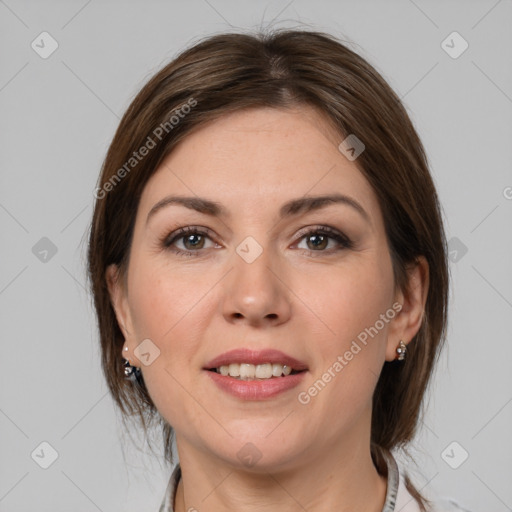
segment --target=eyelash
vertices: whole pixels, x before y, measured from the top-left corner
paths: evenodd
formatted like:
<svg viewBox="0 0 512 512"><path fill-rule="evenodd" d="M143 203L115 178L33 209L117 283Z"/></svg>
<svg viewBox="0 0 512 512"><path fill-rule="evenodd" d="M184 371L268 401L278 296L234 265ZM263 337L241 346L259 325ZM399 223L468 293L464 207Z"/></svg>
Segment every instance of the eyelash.
<svg viewBox="0 0 512 512"><path fill-rule="evenodd" d="M341 247L333 249L316 251L312 250L300 249L310 253L331 254L346 249L352 249L354 245L352 241L347 236L336 230L327 226L318 226L316 227L307 229L306 231L302 231L297 242L298 244L303 239L313 234L317 234L327 236L339 243ZM183 239L187 235L195 234L207 237L211 239L211 231L205 228L202 229L191 226L181 228L166 236L160 242L162 247L178 255L183 256L191 257L200 255L201 250L192 251L179 249L171 246L178 240Z"/></svg>

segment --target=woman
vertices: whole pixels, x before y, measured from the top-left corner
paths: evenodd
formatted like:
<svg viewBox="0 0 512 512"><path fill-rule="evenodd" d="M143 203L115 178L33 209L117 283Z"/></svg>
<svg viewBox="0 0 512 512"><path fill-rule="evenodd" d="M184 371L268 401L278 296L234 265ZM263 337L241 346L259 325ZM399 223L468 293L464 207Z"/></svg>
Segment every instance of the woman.
<svg viewBox="0 0 512 512"><path fill-rule="evenodd" d="M89 241L89 273L99 324L103 369L112 395L125 416L137 415L144 429L154 420L163 426L166 460L173 464L172 442L176 441L179 463L173 471L160 512L255 510L372 511L464 510L453 504L429 503L398 468L391 450L405 446L414 437L424 395L446 334L448 283L446 244L438 199L422 145L402 104L381 76L367 62L330 35L308 31L283 30L265 34L220 34L196 43L150 79L130 105L117 130L102 168Z"/></svg>

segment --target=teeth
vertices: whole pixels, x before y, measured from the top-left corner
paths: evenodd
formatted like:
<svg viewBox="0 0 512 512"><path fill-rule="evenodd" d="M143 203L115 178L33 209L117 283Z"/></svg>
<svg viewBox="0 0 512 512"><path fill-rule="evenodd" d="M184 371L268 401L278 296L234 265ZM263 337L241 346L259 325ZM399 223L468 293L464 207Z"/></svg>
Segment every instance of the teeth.
<svg viewBox="0 0 512 512"><path fill-rule="evenodd" d="M283 366L279 364L274 364L276 363L272 364L272 375L276 377L277 377L281 376L283 370Z"/></svg>
<svg viewBox="0 0 512 512"><path fill-rule="evenodd" d="M240 365L238 364L231 364L227 367L228 369L228 374L234 377L236 377L240 376Z"/></svg>
<svg viewBox="0 0 512 512"><path fill-rule="evenodd" d="M243 380L268 379L275 377L287 376L292 372L292 368L286 365L273 363L268 363L256 365L244 363L242 364L233 363L229 365L224 365L216 369L217 372L224 376L230 376Z"/></svg>
<svg viewBox="0 0 512 512"><path fill-rule="evenodd" d="M254 379L255 375L255 371L256 369L254 365L250 364L241 364L240 363L239 368L240 379L244 380L247 379Z"/></svg>
<svg viewBox="0 0 512 512"><path fill-rule="evenodd" d="M266 379L271 378L273 375L273 367L270 363L266 363L266 364L257 365L255 369L255 375L257 378Z"/></svg>

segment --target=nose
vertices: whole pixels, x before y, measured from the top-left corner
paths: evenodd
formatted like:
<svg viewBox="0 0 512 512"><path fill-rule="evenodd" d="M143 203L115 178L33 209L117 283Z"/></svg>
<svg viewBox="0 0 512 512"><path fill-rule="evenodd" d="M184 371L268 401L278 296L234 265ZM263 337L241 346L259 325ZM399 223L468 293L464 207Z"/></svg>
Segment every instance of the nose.
<svg viewBox="0 0 512 512"><path fill-rule="evenodd" d="M291 317L291 290L287 287L283 269L272 256L270 249L265 249L254 261L246 260L235 252L233 256L233 267L226 277L224 289L223 315L227 322L245 324L255 327L262 327L266 325L276 326L285 323Z"/></svg>

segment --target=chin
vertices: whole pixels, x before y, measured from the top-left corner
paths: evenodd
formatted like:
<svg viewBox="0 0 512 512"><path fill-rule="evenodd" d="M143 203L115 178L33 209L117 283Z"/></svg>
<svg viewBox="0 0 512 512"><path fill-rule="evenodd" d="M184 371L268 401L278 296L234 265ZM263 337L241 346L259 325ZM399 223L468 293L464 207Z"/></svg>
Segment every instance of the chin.
<svg viewBox="0 0 512 512"><path fill-rule="evenodd" d="M234 437L223 436L223 440L212 447L212 452L217 452L221 458L239 469L245 469L252 472L272 472L278 468L283 469L295 466L297 459L306 447L306 440L301 436L295 435L296 428L293 433L283 428L280 430L276 427L282 419L278 421L268 419L261 424L261 428L256 428L253 424L245 429L239 424L236 429L226 426L226 428ZM218 447L222 445L222 452L218 453Z"/></svg>

